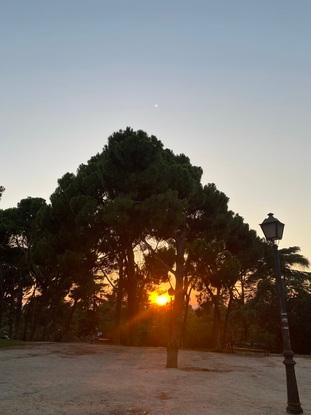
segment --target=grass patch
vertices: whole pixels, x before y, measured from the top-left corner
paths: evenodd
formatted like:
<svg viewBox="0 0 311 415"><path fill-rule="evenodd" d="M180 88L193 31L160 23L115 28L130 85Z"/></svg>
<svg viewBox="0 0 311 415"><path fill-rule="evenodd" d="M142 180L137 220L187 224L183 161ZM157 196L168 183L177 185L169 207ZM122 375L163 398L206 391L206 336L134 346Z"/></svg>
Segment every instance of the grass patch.
<svg viewBox="0 0 311 415"><path fill-rule="evenodd" d="M14 340L0 339L0 348L7 348L11 347L20 346L24 344L24 342L16 340Z"/></svg>

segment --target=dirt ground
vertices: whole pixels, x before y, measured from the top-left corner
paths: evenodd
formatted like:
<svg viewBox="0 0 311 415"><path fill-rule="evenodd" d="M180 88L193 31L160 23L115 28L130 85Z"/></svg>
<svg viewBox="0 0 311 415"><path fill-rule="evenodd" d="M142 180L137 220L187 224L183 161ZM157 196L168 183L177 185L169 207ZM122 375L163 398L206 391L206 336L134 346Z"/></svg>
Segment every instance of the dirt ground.
<svg viewBox="0 0 311 415"><path fill-rule="evenodd" d="M0 350L0 415L7 415L155 415L206 415L274 415L285 414L286 396L284 367L280 356L244 356L193 351L181 351L180 356L180 369L165 369L165 350L161 348L131 348L118 346L78 344L40 343L25 347ZM296 371L304 413L311 414L311 358L297 357Z"/></svg>

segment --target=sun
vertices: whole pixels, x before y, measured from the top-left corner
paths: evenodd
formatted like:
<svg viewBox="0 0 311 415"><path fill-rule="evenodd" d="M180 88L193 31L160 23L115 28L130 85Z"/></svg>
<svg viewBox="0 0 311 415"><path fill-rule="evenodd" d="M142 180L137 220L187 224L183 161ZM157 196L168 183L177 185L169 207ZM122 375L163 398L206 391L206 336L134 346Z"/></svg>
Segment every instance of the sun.
<svg viewBox="0 0 311 415"><path fill-rule="evenodd" d="M159 306L163 306L167 305L170 301L170 297L168 293L160 294L159 293L155 291L150 293L149 298L150 302Z"/></svg>

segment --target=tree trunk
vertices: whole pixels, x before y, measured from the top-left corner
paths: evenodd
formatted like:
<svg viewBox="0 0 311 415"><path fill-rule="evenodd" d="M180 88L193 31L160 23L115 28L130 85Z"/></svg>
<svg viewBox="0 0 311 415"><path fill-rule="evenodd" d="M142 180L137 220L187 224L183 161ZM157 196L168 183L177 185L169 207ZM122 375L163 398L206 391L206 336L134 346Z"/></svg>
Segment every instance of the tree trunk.
<svg viewBox="0 0 311 415"><path fill-rule="evenodd" d="M24 319L23 332L22 340L25 341L27 340L27 335L29 320L29 311L27 310L24 315Z"/></svg>
<svg viewBox="0 0 311 415"><path fill-rule="evenodd" d="M127 339L127 345L133 345L135 340L136 324L135 319L137 312L137 281L135 269L135 265L134 254L132 246L130 245L127 250L127 286L128 308L127 321L126 325Z"/></svg>
<svg viewBox="0 0 311 415"><path fill-rule="evenodd" d="M4 302L4 297L2 293L0 293L0 331L2 327L3 312L4 306L3 308Z"/></svg>
<svg viewBox="0 0 311 415"><path fill-rule="evenodd" d="M15 309L14 305L14 301L12 298L9 310L8 321L8 335L11 340L13 334L14 316Z"/></svg>
<svg viewBox="0 0 311 415"><path fill-rule="evenodd" d="M216 295L213 295L214 310L213 315L213 324L212 328L213 338L213 345L216 350L220 350L220 316L219 303L220 289L218 286L216 290Z"/></svg>
<svg viewBox="0 0 311 415"><path fill-rule="evenodd" d="M4 278L2 274L0 274L0 309L0 331L1 331L4 311L5 307L4 305L5 299L4 291L3 280Z"/></svg>
<svg viewBox="0 0 311 415"><path fill-rule="evenodd" d="M245 295L244 278L243 275L240 279L241 289L241 295L240 300L243 305L245 304Z"/></svg>
<svg viewBox="0 0 311 415"><path fill-rule="evenodd" d="M122 302L123 298L124 282L124 272L123 263L123 259L122 257L119 261L119 278L117 290L116 306L115 311L115 327L114 331L113 340L115 344L121 344L121 324Z"/></svg>
<svg viewBox="0 0 311 415"><path fill-rule="evenodd" d="M38 322L38 318L37 317L40 313L40 305L38 303L37 305L36 297L34 296L32 301L31 320L31 327L29 339L32 342L35 337L35 335L37 331ZM39 311L38 309L38 305L39 305Z"/></svg>
<svg viewBox="0 0 311 415"><path fill-rule="evenodd" d="M68 317L67 322L61 334L61 340L63 340L65 336L69 331L70 333L71 326L73 319L78 302L78 301L75 297L74 302L69 312L69 316Z"/></svg>
<svg viewBox="0 0 311 415"><path fill-rule="evenodd" d="M22 312L22 306L23 294L23 290L22 285L19 286L16 302L15 321L14 334L15 339L16 338L19 338L19 330Z"/></svg>
<svg viewBox="0 0 311 415"><path fill-rule="evenodd" d="M186 295L184 309L184 313L182 326L181 341L181 348L185 347L184 346L186 334L187 326L187 321L189 308L190 296L191 295L192 287L191 287L189 291Z"/></svg>
<svg viewBox="0 0 311 415"><path fill-rule="evenodd" d="M184 239L181 235L176 238L176 268L175 277L176 281L175 290L175 297L173 303L171 315L171 333L169 333L169 337L167 349L167 361L166 368L178 368L178 352L180 344L183 317L184 305L184 292L183 288L184 270L184 253L185 249L184 247L185 243Z"/></svg>
<svg viewBox="0 0 311 415"><path fill-rule="evenodd" d="M227 335L229 318L231 310L231 308L233 297L233 291L234 290L230 289L230 295L225 316L223 332L222 345L222 349L226 349L227 341ZM230 348L231 350L231 345Z"/></svg>
<svg viewBox="0 0 311 415"><path fill-rule="evenodd" d="M26 310L24 315L24 319L23 338L22 336L23 341L27 341L27 337L29 322L34 305L34 299L36 291L36 285L34 285L33 289L29 302L29 307L26 307Z"/></svg>

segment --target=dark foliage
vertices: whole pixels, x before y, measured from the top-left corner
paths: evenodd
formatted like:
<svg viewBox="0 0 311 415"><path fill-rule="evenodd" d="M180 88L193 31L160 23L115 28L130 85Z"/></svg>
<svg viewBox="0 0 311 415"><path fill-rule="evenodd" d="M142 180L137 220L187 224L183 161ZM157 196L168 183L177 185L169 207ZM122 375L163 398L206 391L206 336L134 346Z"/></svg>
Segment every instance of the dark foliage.
<svg viewBox="0 0 311 415"><path fill-rule="evenodd" d="M153 136L128 128L112 135L101 152L79 167L76 174L68 173L61 178L48 204L41 198L25 198L14 208L0 210L0 334L11 338L29 340L94 340L99 338L127 344L168 346L168 366L176 366L178 347L194 347L228 350L235 344L261 345L270 350L279 351L281 347L278 302L275 285L271 247L258 238L241 217L228 209L228 198L212 183L205 185L201 184L202 169L193 165L185 155L176 155ZM298 246L280 250L282 265L287 287L287 298L293 346L296 352L311 353L311 328L308 316L311 311L311 286L308 260L302 256ZM155 289L170 292L172 302L161 308L148 302L148 292ZM196 297L199 306L194 310L190 305ZM4 190L0 185L0 200Z"/></svg>

